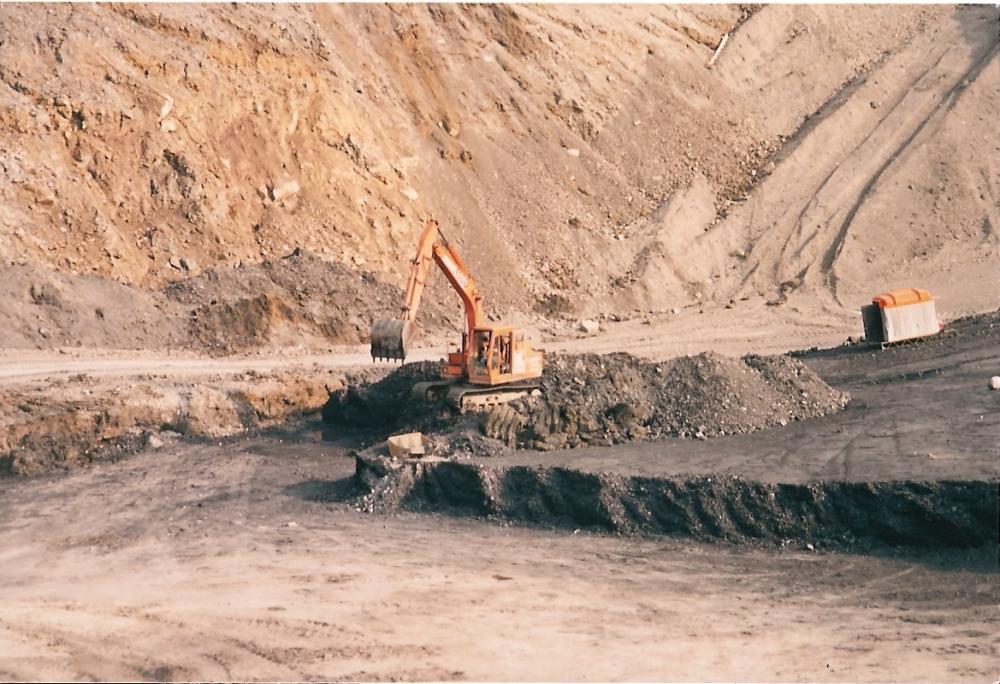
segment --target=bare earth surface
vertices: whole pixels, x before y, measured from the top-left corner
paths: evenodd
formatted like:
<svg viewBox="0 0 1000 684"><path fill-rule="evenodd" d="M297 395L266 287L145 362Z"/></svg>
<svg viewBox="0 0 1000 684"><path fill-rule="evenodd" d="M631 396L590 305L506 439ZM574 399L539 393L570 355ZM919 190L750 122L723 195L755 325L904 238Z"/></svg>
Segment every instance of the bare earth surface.
<svg viewBox="0 0 1000 684"><path fill-rule="evenodd" d="M416 234L427 216L439 219L487 295L487 318L521 325L547 351L631 354L656 361L709 351L731 356L820 348L799 358L826 381L854 397L841 413L741 437L673 440L466 460L469 469L556 466L615 477L739 476L753 483L863 483L940 491L957 479L981 514L1000 477L1000 395L985 386L1000 370L1000 186L998 9L990 6L718 6L3 5L0 19L0 680L304 679L990 681L1000 679L1000 586L995 548L826 547L821 544L701 544L676 536L606 536L427 513L364 514L349 450L361 444L313 418L333 390L378 375L365 344L371 319L397 312ZM876 354L842 343L863 334L857 308L887 289L917 286L933 291L941 318L958 332ZM462 314L444 279L434 276L420 318L424 346L408 360L438 359ZM988 513L965 520L976 540L989 536ZM921 521L949 535L934 509ZM729 40L711 69L706 64L725 35Z"/></svg>
<svg viewBox="0 0 1000 684"><path fill-rule="evenodd" d="M436 516L369 516L341 502L353 466L344 449L305 435L306 444L272 439L151 451L120 464L102 464L63 478L1 483L0 676L11 679L559 679L986 681L995 677L999 649L995 561L958 552L921 558L893 558L691 545L663 539L626 539L503 527Z"/></svg>
<svg viewBox="0 0 1000 684"><path fill-rule="evenodd" d="M423 217L435 216L468 261L491 306L507 315L547 308L577 318L613 314L630 320L665 311L770 303L790 317L825 325L851 314L877 291L919 284L935 292L958 314L1000 306L999 149L992 124L1000 115L995 6L618 6L217 6L213 5L49 6L6 3L0 10L0 291L0 347L114 346L143 349L191 345L232 352L253 345L359 341L370 315L398 305L388 286L402 286ZM453 293L435 276L428 292L425 323L438 305L456 311ZM723 35L731 36L712 69L706 66Z"/></svg>
<svg viewBox="0 0 1000 684"><path fill-rule="evenodd" d="M435 515L368 515L351 504L354 464L345 445L310 427L299 431L211 442L171 442L123 461L98 463L66 475L0 481L0 677L19 680L60 679L655 679L978 681L995 677L1000 648L996 557L988 550L943 550L882 556L810 551L803 546L763 549L649 537L616 537L527 528ZM878 354L847 347L802 357L832 384L850 389L856 404L829 418L736 439L682 440L546 453L545 462L604 472L720 472L764 480L997 478L997 405L983 380L997 362L993 316L954 325L958 332ZM213 385L248 371L314 373L349 370L366 361L364 351L346 348L328 355L266 354L220 359L183 355L108 352L8 354L0 372L7 391L49 391L60 379L87 372L107 391L152 373L173 382ZM669 339L684 318L650 327ZM729 351L743 349L738 333L727 342Z"/></svg>

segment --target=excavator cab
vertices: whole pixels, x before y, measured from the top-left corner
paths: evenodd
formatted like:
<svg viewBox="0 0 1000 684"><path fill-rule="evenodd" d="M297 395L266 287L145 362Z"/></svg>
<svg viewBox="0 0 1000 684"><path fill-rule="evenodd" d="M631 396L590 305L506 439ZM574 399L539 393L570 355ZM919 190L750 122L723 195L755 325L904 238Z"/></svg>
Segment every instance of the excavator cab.
<svg viewBox="0 0 1000 684"><path fill-rule="evenodd" d="M532 349L526 340L523 332L513 327L505 326L475 328L473 332L468 379L472 384L497 385L522 380L538 378L541 374L542 366L542 354Z"/></svg>
<svg viewBox="0 0 1000 684"><path fill-rule="evenodd" d="M473 335L471 361L471 367L469 373L470 380L474 377L479 378L488 377L490 366L491 368L493 338L491 329L476 329Z"/></svg>

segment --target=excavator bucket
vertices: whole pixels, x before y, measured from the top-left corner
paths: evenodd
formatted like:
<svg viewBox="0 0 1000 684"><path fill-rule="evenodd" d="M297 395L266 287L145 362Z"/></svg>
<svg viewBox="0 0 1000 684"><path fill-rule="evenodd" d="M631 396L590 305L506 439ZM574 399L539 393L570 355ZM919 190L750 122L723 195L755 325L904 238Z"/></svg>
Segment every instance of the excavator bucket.
<svg viewBox="0 0 1000 684"><path fill-rule="evenodd" d="M394 358L404 362L415 333L415 327L412 321L397 319L378 319L373 322L371 329L371 353L373 360L380 359L390 360Z"/></svg>

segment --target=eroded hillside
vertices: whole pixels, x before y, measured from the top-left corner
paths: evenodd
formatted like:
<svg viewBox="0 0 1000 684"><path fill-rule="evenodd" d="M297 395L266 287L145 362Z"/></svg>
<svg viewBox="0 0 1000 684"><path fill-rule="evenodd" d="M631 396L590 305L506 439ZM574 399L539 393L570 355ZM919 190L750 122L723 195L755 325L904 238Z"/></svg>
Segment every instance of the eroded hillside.
<svg viewBox="0 0 1000 684"><path fill-rule="evenodd" d="M977 291L971 308L997 306L998 103L997 9L985 7L638 6L29 5L0 7L0 253L6 262L103 276L155 289L210 267L260 261L302 248L400 285L423 217L434 215L461 247L498 308L571 307L580 311L654 309L755 297L777 303L802 294L829 310L851 309L871 291L912 281ZM712 69L706 66L723 35L731 36Z"/></svg>

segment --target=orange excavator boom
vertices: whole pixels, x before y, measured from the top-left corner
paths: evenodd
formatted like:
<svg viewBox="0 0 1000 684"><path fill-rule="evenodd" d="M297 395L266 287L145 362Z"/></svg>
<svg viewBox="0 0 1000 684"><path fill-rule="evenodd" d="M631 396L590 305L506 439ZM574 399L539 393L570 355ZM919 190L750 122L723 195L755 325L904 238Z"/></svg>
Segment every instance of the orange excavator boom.
<svg viewBox="0 0 1000 684"><path fill-rule="evenodd" d="M470 340L474 330L483 325L484 315L483 298L474 279L455 248L446 240L436 220L430 219L426 223L418 240L416 254L411 263L411 268L404 295L404 302L399 319L379 319L372 324L371 351L373 359L393 359L404 360L416 335L415 321L432 261L438 265L463 302L466 320L466 337Z"/></svg>

